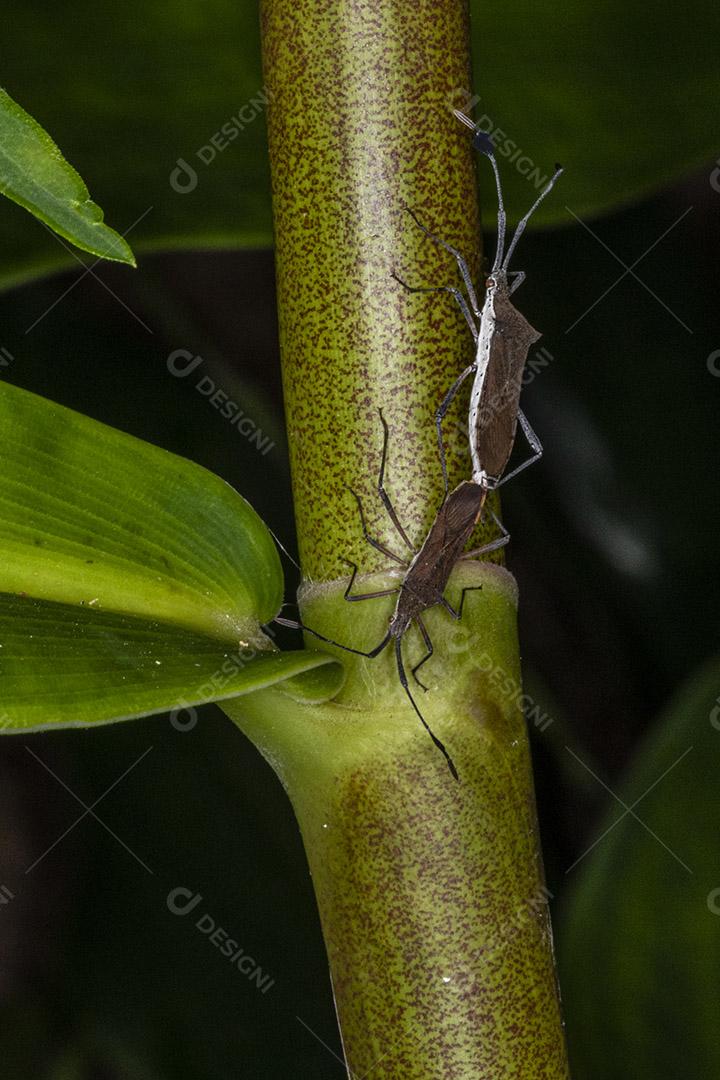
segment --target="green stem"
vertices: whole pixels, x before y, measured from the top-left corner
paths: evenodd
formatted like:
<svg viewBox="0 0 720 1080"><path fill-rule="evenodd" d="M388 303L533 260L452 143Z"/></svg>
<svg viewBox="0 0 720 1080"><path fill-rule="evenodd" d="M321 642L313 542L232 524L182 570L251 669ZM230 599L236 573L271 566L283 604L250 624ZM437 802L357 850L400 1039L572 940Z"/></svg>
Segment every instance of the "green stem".
<svg viewBox="0 0 720 1080"><path fill-rule="evenodd" d="M357 526L357 510L349 486L364 499L370 532L393 548L399 541L375 493L382 434L377 408L382 407L391 431L388 480L398 514L410 536L421 537L427 530L443 493L433 417L438 404L472 354L472 337L452 298L444 293L411 295L391 277L394 271L413 285L455 284L457 273L453 259L424 236L403 208L412 207L423 222L467 254L476 272L480 247L475 174L470 141L449 110L469 100L469 42L466 5L456 0L382 1L264 0L263 27L277 259L278 296L285 402L299 543L304 574L315 581L345 575L349 558L371 571L387 564L366 545ZM467 440L449 426L451 479L466 477Z"/></svg>
<svg viewBox="0 0 720 1080"><path fill-rule="evenodd" d="M453 756L461 780L455 783L400 688L392 649L370 661L336 650L347 671L347 683L332 703L302 706L279 687L239 698L223 705L274 766L293 801L310 863L327 946L347 1060L353 1075L379 1074L387 1080L565 1080L568 1076L536 824L529 750L521 711L514 582L502 568L470 562L456 569L447 594L456 604L462 584L484 585L468 602L461 624L436 607L426 618L436 653L422 671L430 691L414 687L427 720ZM264 0L263 27L277 249L278 294L286 408L300 548L305 580L300 601L305 622L338 641L368 650L385 636L391 603L347 604L343 597L349 558L371 571L387 564L363 539L349 485L364 499L370 533L396 551L399 540L377 496L381 405L390 427L387 485L401 520L416 543L426 532L443 495L433 419L438 402L471 356L472 339L448 295L409 295L392 277L393 270L417 285L455 282L453 259L422 235L402 207L409 204L426 224L466 253L479 252L475 179L469 141L449 112L470 95L467 7L459 0L343 0ZM451 480L467 475L467 448L462 438L450 446ZM369 590L389 583L386 573L363 582Z"/></svg>
<svg viewBox="0 0 720 1080"><path fill-rule="evenodd" d="M516 588L504 568L470 562L457 571L449 592L456 603L461 586L482 584L482 593L470 594L461 623L452 623L442 611L428 613L428 625L437 649L421 705L429 723L451 752L461 778L457 783L411 710L398 682L392 654L350 666L344 690L329 704L300 708L280 689L270 689L223 704L274 766L292 799L307 851L327 946L344 1047L352 1077L376 1074L390 1080L567 1080L568 1074L553 960L550 924L538 842L528 742L523 721L515 623ZM339 625L339 634L361 647L378 641L388 620L382 604L348 605L336 585L312 589L303 607L317 625Z"/></svg>

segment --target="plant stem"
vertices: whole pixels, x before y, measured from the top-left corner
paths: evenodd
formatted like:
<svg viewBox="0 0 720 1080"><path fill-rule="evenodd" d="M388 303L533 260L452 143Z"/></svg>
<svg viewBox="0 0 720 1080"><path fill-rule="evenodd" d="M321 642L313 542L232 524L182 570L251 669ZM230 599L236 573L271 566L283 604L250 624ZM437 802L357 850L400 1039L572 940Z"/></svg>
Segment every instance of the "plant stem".
<svg viewBox="0 0 720 1080"><path fill-rule="evenodd" d="M278 296L285 402L301 560L306 577L321 580L344 575L350 558L369 570L387 565L362 539L350 486L364 499L370 533L392 547L398 541L375 495L382 435L377 409L382 406L391 431L389 481L400 518L411 537L425 535L443 493L433 417L435 409L463 366L472 360L472 337L452 298L446 294L411 295L392 278L393 270L412 285L456 284L455 261L423 235L404 208L412 207L422 222L467 254L474 270L478 270L479 236L475 173L470 143L449 109L468 100L470 80L466 6L457 0L334 2L326 0L266 0L263 6L264 48L276 239ZM465 478L467 453L465 437L449 428L451 479Z"/></svg>
<svg viewBox="0 0 720 1080"><path fill-rule="evenodd" d="M324 705L300 705L283 689L265 690L223 705L272 763L293 801L311 866L328 951L347 1061L352 1076L375 1072L388 1080L565 1080L568 1076L536 824L529 752L521 709L514 584L502 568L467 562L454 573L449 592L456 603L458 584L483 584L459 625L437 608L426 619L435 647L422 711L455 760L461 779L456 784L400 689L391 649L370 662L337 650L349 677L339 696ZM469 141L449 112L469 99L469 41L466 5L458 0L382 0L265 0L262 11L277 252L278 295L285 398L300 550L305 580L301 598L304 621L334 639L367 650L383 638L390 609L385 603L349 604L343 599L348 558L370 571L388 565L364 540L349 486L364 499L370 534L395 551L399 540L377 497L381 406L390 428L387 483L400 519L415 542L424 536L443 496L433 416L447 389L471 358L472 338L449 296L409 294L392 277L393 270L414 285L455 283L454 260L423 235L402 207L411 206L423 222L466 254L479 252L475 176ZM450 481L467 475L467 448L463 437L449 440Z"/></svg>
<svg viewBox="0 0 720 1080"><path fill-rule="evenodd" d="M568 1072L554 969L550 923L538 843L531 769L523 716L515 624L516 588L504 568L469 561L457 572L450 594L465 584L484 586L467 604L461 623L452 623L442 611L430 612L427 622L439 656L421 705L429 723L451 752L461 778L457 783L411 710L398 682L391 654L348 669L348 681L334 702L301 708L277 687L222 704L275 767L292 801L304 839L328 951L339 1021L351 1077L379 1076L391 1080L565 1080ZM347 605L339 585L315 590L304 606L317 626L331 621L340 638L362 644L379 641L388 617L381 604Z"/></svg>

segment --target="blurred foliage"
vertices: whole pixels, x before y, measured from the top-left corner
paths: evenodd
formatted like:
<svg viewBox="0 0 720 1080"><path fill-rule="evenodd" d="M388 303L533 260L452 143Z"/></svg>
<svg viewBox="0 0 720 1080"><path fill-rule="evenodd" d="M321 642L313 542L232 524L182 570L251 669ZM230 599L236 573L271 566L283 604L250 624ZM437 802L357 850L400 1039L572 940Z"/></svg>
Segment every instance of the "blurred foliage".
<svg viewBox="0 0 720 1080"><path fill-rule="evenodd" d="M5 12L12 39L3 59L4 86L52 134L136 252L172 247L236 247L269 243L271 236L269 180L263 116L266 105L261 69L257 4L250 0L197 3L148 0L103 9L85 0L73 4L71 20L62 6L33 0L11 3ZM654 7L576 0L560 10L549 0L498 7L473 0L476 79L482 95L474 115L496 133L500 163L508 179L507 205L516 217L528 207L529 181L549 175L556 159L564 163L563 198L583 218L648 193L714 155L715 42L720 26L718 5L699 0L669 21L657 18ZM0 283L20 281L49 268L70 265L72 258L56 241L10 206L0 206ZM537 219L561 220L560 203L551 199ZM467 105L466 88L459 87L454 104Z"/></svg>
<svg viewBox="0 0 720 1080"><path fill-rule="evenodd" d="M502 4L470 0L473 25L475 80L480 96L473 115L495 134L501 170L503 155L510 162L507 201L512 213L523 213L528 204L526 180L538 169L540 176L550 176L555 160L565 165L561 200L552 199L538 212L538 223L564 221L560 206L569 206L582 218L616 209L618 205L643 197L717 155L713 99L716 80L712 43L720 29L720 9L710 0L695 0L683 9L658 19L658 9L650 2L629 5L620 0L573 0L560 6L547 0ZM492 182L483 188L492 201Z"/></svg>
<svg viewBox="0 0 720 1080"><path fill-rule="evenodd" d="M538 34L538 8L485 9L478 37L477 84L494 99L478 103L535 158L564 160L564 201L580 217L659 184L704 156L707 164L690 181L584 227L565 212L566 229L526 237L517 263L529 276L516 298L551 357L524 390L524 407L546 448L543 461L503 491L504 515L513 537L509 562L521 586L520 628L529 693L551 726L532 728L543 845L561 955L576 1080L591 1080L617 1040L617 1053L637 1032L652 1045L652 1080L713 1073L702 1057L720 978L701 950L715 924L705 902L717 868L712 795L702 794L706 821L691 846L698 895L682 894L674 875L685 873L642 827L629 819L613 831L633 848L617 863L611 834L570 870L601 833L618 803L576 758L625 798L624 771L634 761L629 785L654 782L712 694L713 675L652 732L678 687L716 652L717 429L720 394L720 344L712 317L720 200L705 67L717 8L697 3L668 22L647 9L574 5L544 17L555 44ZM1 911L2 1052L17 1080L34 1080L75 1057L78 1077L228 1080L246 1072L263 1080L294 1074L331 1079L342 1069L323 1043L340 1053L315 906L295 823L279 783L236 729L211 705L187 733L158 718L93 733L71 732L0 742L0 807L5 835L0 880L15 896ZM197 461L233 482L292 551L292 500L283 440L271 256L260 252L154 256L133 276L111 265L51 278L0 296L0 376ZM167 179L179 156L188 159L261 85L259 69L241 69L227 42L257 43L255 7L174 5L142 12L79 10L71 54L55 46L68 28L62 11L16 7L5 84L56 136L115 221L128 225L151 203L157 207L136 230L142 248L161 237L249 244L270 235L264 138L258 118L209 167L199 166L196 191L176 196ZM699 813L687 799L708 791L713 748L697 747L658 787L648 824L681 852ZM275 986L262 995L186 919L170 915L165 898L179 884L202 894L202 907L275 977ZM62 257L13 206L3 206L0 225L14 275ZM32 757L27 744L89 805L149 748L155 747L96 810L155 873L150 875L95 821L87 816L31 870L25 871L83 811ZM196 385L204 375L224 390L274 443L264 455L223 418ZM123 78L106 89L109 63L97 44L98 33L124 43ZM204 358L194 377L172 377L166 359L178 347ZM163 11L176 21L169 68L157 63ZM565 922L569 887L583 899L583 928ZM515 206L527 206L533 186L512 174ZM233 88L233 103L220 106L208 80ZM680 958L671 941L676 925L694 946ZM678 1005L675 971L695 1015ZM147 98L147 111L133 116L130 103ZM677 1068L678 1046L693 1068ZM42 48L43 70L27 59Z"/></svg>
<svg viewBox="0 0 720 1080"><path fill-rule="evenodd" d="M575 1075L583 1080L623 1080L627 1077L708 1077L720 1075L720 1043L717 1037L716 1009L720 948L720 863L717 856L717 789L720 772L720 662L714 662L685 687L644 743L640 744L633 767L617 793L587 855L588 867L576 879L562 922L560 971Z"/></svg>
<svg viewBox="0 0 720 1080"><path fill-rule="evenodd" d="M292 1075L333 1076L336 1063L295 1018L299 1015L330 1044L336 1044L326 961L300 839L283 790L255 750L214 707L208 707L196 727L179 732L165 718L109 727L102 732L36 736L22 742L89 804L134 766L95 810L111 832L88 816L21 881L12 904L22 920L29 893L46 892L47 952L34 975L43 985L35 1024L6 1028L8 1003L3 1007L3 1056L7 1059L5 1043L14 1044L17 1080L43 1075L38 1064L65 1045L82 1047L89 1065L78 1076L127 1079L124 1058L143 1060L154 1076L183 1080L234 1077L245 1072L261 1079ZM32 861L82 814L82 808L17 740L4 741L4 772L14 769L26 790L25 815L34 801L54 807L53 818L33 834ZM214 925L223 927L272 981L264 993L209 941ZM169 893L180 886L203 898L194 914L179 917L168 908ZM18 971L15 1001L23 1016L31 998ZM60 867L72 881L64 895L56 887ZM204 933L195 923L207 914ZM23 956L11 957L21 969Z"/></svg>
<svg viewBox="0 0 720 1080"><path fill-rule="evenodd" d="M102 8L86 0L74 4L71 20L64 9L36 0L28 5L17 3L5 13L13 36L2 67L5 87L50 132L136 252L179 246L222 247L268 243L271 238L269 170L262 114L266 104L262 88L258 11L256 2L219 0L202 3L152 0ZM35 224L24 220L15 207L0 206L1 281L23 280L39 270L71 265L67 251ZM181 158L189 164L195 177L181 166L175 186L171 182Z"/></svg>

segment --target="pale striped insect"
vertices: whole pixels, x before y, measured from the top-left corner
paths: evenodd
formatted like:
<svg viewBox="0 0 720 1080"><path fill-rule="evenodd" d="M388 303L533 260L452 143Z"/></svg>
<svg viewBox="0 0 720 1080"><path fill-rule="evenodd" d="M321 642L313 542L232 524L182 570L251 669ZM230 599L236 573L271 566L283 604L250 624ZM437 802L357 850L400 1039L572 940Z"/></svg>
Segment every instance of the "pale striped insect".
<svg viewBox="0 0 720 1080"><path fill-rule="evenodd" d="M487 278L484 303L479 305L467 263L459 251L428 230L408 207L415 222L428 237L451 254L456 261L467 295L451 286L420 288L411 287L394 275L410 292L445 291L454 296L468 322L476 344L475 358L453 384L437 410L435 418L444 479L447 490L447 472L442 427L443 421L457 393L470 375L474 376L470 397L468 432L473 482L491 490L513 477L542 456L541 444L519 406L523 374L529 349L541 336L515 307L510 298L525 278L524 271L510 271L509 263L531 216L549 193L563 170L559 167L517 227L505 251L506 219L499 172L491 139L464 114L456 110L455 115L474 132L473 145L490 160L495 176L498 201L498 241L493 266ZM533 452L531 457L505 476L505 471L513 448L518 420Z"/></svg>

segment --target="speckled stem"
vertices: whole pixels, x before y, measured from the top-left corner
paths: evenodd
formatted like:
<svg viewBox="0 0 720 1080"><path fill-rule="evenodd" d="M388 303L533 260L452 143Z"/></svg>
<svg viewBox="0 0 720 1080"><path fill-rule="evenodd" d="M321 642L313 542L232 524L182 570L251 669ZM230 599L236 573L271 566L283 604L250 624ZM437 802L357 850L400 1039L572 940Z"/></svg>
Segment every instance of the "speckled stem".
<svg viewBox="0 0 720 1080"><path fill-rule="evenodd" d="M524 724L515 625L516 586L510 574L500 567L469 561L457 570L448 593L456 603L461 585L483 586L466 604L462 622L455 623L437 608L426 617L437 655L422 671L430 690L420 696L426 718L451 753L460 777L457 783L413 713L399 685L392 653L348 667L348 681L339 696L328 704L299 707L281 687L242 697L223 705L274 766L293 801L307 851L328 951L338 1014L350 1076L400 1080L567 1080L568 1073L553 959L548 903L539 850L528 742ZM365 648L381 639L388 615L382 604L348 605L337 585L307 587L303 608L316 625L338 624L343 638ZM370 582L377 588L388 581L380 576Z"/></svg>
<svg viewBox="0 0 720 1080"><path fill-rule="evenodd" d="M449 595L458 604L457 584L483 584L459 625L437 608L426 617L436 652L422 672L430 692L415 687L428 722L448 747L461 777L456 784L400 689L391 649L371 662L338 651L349 676L339 697L323 705L298 704L285 688L260 691L223 706L272 763L293 801L305 842L327 943L340 1023L351 1076L402 1080L566 1080L568 1075L536 823L528 745L521 713L514 584L502 568L468 562L456 571ZM346 603L343 596L349 558L368 571L387 568L388 560L365 543L349 486L364 499L370 534L395 551L403 548L376 491L382 435L377 409L381 406L390 428L386 486L407 532L416 543L424 536L440 502L442 488L433 417L439 401L472 355L472 338L449 294L410 294L392 278L393 270L412 285L456 284L458 274L452 257L425 237L402 207L411 206L425 224L466 254L477 278L479 246L475 175L469 139L450 112L470 99L467 4L457 0L264 0L262 10L277 255L278 293L285 397L299 543L305 581L301 606L305 623L361 650L377 645L386 631L392 602ZM467 477L468 455L462 427L448 423L450 481ZM409 671L417 644L411 634L403 646Z"/></svg>
<svg viewBox="0 0 720 1080"><path fill-rule="evenodd" d="M424 236L403 207L412 207L422 222L466 254L476 280L480 253L475 168L468 132L453 118L451 107L466 105L470 96L468 16L462 0L346 0L265 0L262 10L277 259L278 298L285 402L301 563L306 577L322 580L345 575L349 558L371 571L388 564L363 541L350 486L364 499L370 533L396 550L399 539L377 497L376 484L382 439L378 408L382 407L391 430L387 484L400 518L413 540L425 535L443 492L433 417L435 409L474 351L471 334L455 302L447 293L410 294L392 278L393 270L411 285L457 284L455 260ZM447 422L451 479L466 479L468 450L459 408Z"/></svg>

